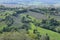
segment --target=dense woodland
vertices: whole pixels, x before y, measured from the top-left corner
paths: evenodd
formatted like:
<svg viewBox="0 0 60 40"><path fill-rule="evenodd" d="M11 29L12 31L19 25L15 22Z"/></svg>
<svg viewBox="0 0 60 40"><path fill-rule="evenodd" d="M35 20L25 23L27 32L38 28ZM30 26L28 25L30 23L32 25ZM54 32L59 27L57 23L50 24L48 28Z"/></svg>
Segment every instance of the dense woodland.
<svg viewBox="0 0 60 40"><path fill-rule="evenodd" d="M49 7L47 8L28 8L30 7L26 8L22 7L16 8L18 7L14 8L6 7L1 5L0 8L0 40L60 40L60 8Z"/></svg>

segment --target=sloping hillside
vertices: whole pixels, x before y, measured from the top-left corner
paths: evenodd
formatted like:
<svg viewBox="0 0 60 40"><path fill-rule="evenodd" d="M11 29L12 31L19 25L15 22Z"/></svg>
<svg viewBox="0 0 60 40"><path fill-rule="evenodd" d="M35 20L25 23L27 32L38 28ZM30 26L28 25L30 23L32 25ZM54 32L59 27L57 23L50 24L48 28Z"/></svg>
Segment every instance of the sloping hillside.
<svg viewBox="0 0 60 40"><path fill-rule="evenodd" d="M59 22L60 18L59 20L60 16L58 15L56 16L54 12L54 15L50 14L52 15L48 14L51 12L49 9L49 12L49 13L46 13L48 10L44 9L41 9L44 11L43 14L41 10L40 12L40 9L37 9L33 11L23 8L21 9L18 8L17 10L16 8L12 9L8 8L9 9L5 9L3 12L1 9L0 16L0 36L1 34L0 39L3 40L21 40L19 39L24 40L60 40L60 20ZM23 35L24 33L24 37ZM14 9L15 9L15 10L14 11ZM36 12L36 10L37 10L37 11ZM21 37L22 37L22 38L21 39Z"/></svg>

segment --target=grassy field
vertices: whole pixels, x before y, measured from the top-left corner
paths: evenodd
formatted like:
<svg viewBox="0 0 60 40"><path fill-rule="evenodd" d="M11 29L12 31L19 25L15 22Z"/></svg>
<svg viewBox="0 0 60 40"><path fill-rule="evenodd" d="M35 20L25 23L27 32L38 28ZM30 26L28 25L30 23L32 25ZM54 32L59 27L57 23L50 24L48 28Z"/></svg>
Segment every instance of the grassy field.
<svg viewBox="0 0 60 40"><path fill-rule="evenodd" d="M50 30L45 29L43 28L37 27L38 33L39 31L41 35L45 35L46 33L50 36L50 40L60 40L60 34L52 31ZM33 31L35 29L37 28L32 24L31 23L32 29L32 30L29 30L30 32L31 37L34 36ZM31 36L31 34L32 34L32 35Z"/></svg>
<svg viewBox="0 0 60 40"><path fill-rule="evenodd" d="M37 28L38 30L41 34L45 34L48 33L49 37L50 35L51 40L60 40L60 34L49 30L37 27L39 28Z"/></svg>
<svg viewBox="0 0 60 40"><path fill-rule="evenodd" d="M0 22L0 29L1 31L4 27L8 26L3 22Z"/></svg>

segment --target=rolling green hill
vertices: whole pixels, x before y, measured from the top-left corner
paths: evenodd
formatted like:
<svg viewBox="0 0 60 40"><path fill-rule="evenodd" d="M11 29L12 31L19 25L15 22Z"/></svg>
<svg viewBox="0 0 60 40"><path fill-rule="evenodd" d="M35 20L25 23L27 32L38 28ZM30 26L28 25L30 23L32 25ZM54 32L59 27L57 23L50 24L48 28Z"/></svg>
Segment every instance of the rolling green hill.
<svg viewBox="0 0 60 40"><path fill-rule="evenodd" d="M52 31L50 30L49 30L39 27L34 26L31 22L31 25L32 29L28 31L31 33L29 35L34 38L35 34L34 36L33 31L35 29L39 30L37 31L40 32L41 35L45 35L47 32L48 36L49 34L50 40L60 40L60 34Z"/></svg>
<svg viewBox="0 0 60 40"><path fill-rule="evenodd" d="M23 10L17 9L13 10L15 9L5 10L0 12L0 33L1 37L0 35L0 40L21 40L19 39L24 40L44 40L42 39L47 40L60 40L60 16L56 16L55 14L53 15L48 14L50 13L46 13L46 11L42 9L44 12L44 14L41 13L40 9L36 9L32 11L31 11L27 9L22 8L24 9ZM22 39L21 37L22 35ZM36 12L36 10L37 10L37 11ZM48 11L48 10L47 9L47 11ZM50 11L49 10L49 12L50 12ZM24 37L23 38L23 36L24 36Z"/></svg>

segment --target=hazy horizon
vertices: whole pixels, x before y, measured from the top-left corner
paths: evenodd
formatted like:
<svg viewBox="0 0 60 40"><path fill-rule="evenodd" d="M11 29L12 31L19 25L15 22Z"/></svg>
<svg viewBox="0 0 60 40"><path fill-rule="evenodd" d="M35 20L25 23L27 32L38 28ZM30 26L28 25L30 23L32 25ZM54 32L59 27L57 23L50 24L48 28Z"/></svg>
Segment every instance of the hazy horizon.
<svg viewBox="0 0 60 40"><path fill-rule="evenodd" d="M60 0L0 0L0 4L5 4L3 3L10 4L60 4Z"/></svg>

